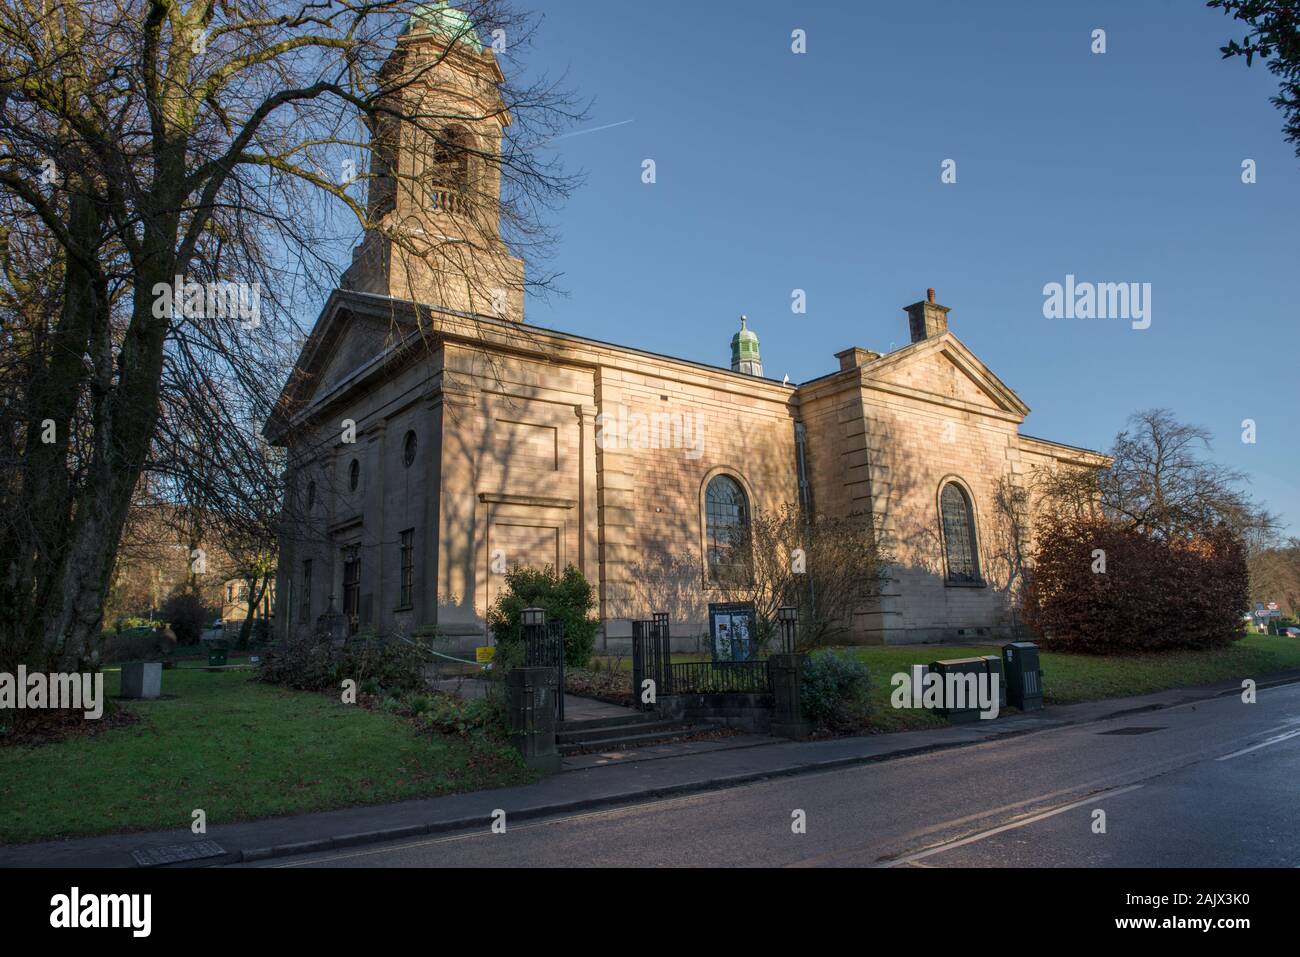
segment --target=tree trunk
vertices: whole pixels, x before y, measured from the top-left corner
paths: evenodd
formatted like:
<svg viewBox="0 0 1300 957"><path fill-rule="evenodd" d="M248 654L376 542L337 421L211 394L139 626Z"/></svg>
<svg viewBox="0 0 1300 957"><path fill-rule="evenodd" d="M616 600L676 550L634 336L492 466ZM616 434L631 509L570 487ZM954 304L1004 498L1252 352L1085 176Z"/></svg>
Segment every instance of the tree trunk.
<svg viewBox="0 0 1300 957"><path fill-rule="evenodd" d="M248 588L248 612L241 626L238 641L238 648L243 649L248 648L255 616L255 612L259 605L266 586L266 578L262 576L255 576L247 580ZM258 589L259 581L263 587Z"/></svg>
<svg viewBox="0 0 1300 957"><path fill-rule="evenodd" d="M55 583L48 600L35 608L31 619L53 657L57 657L62 670L75 671L99 634L105 596L111 580L115 553L157 421L164 341L169 320L152 316L152 297L143 290L152 290L154 281L169 281L169 267L154 275L139 275L132 319L117 360L120 373L116 388L92 392L93 452L87 481L74 500L74 519L66 546L50 578Z"/></svg>

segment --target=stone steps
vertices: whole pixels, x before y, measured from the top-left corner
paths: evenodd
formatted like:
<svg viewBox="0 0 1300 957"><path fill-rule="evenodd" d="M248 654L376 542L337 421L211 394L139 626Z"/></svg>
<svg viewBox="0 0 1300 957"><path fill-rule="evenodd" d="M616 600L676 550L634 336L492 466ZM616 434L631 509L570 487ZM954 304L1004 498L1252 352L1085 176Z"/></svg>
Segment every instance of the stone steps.
<svg viewBox="0 0 1300 957"><path fill-rule="evenodd" d="M678 720L666 720L650 714L618 718L609 718L578 722L565 722L557 733L557 748L563 756L589 751L625 749L677 739L706 731L711 726Z"/></svg>
<svg viewBox="0 0 1300 957"><path fill-rule="evenodd" d="M606 716L586 719L566 719L557 726L557 735L585 732L589 730L628 727L640 724L656 723L665 720L654 712L635 712L628 709L626 714Z"/></svg>

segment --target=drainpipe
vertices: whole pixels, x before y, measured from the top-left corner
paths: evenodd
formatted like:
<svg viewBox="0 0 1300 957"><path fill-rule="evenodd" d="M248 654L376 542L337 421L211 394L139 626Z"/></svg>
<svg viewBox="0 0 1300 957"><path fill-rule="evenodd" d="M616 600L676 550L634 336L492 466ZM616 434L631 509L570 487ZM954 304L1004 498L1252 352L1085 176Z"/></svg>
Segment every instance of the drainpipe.
<svg viewBox="0 0 1300 957"><path fill-rule="evenodd" d="M807 541L811 541L811 523L813 514L811 489L807 473L806 448L806 432L803 422L795 422L795 443L800 504ZM809 573L808 578L810 610L810 620L816 621L816 598L813 577Z"/></svg>

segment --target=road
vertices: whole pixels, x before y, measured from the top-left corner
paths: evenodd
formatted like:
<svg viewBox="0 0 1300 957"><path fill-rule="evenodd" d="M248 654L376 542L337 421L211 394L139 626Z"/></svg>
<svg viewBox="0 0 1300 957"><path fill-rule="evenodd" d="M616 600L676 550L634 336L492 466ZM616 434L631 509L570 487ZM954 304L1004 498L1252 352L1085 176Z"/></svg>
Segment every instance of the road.
<svg viewBox="0 0 1300 957"><path fill-rule="evenodd" d="M482 829L270 862L266 866L299 867L658 866L897 866L1300 867L1300 683L1260 691L1254 705L1234 696L1097 723L1056 729L954 750L642 804L546 819L511 822L507 805L504 834ZM799 811L807 825L803 833L794 832Z"/></svg>

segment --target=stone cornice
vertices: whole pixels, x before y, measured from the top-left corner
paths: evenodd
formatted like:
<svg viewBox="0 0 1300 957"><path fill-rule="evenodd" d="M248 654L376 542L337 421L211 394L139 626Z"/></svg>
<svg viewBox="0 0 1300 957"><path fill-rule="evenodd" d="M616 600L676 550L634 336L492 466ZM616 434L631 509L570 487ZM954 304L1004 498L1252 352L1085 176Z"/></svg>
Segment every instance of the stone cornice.
<svg viewBox="0 0 1300 957"><path fill-rule="evenodd" d="M478 497L481 502L492 504L502 504L569 509L577 508L578 503L576 499L491 492L479 492Z"/></svg>

